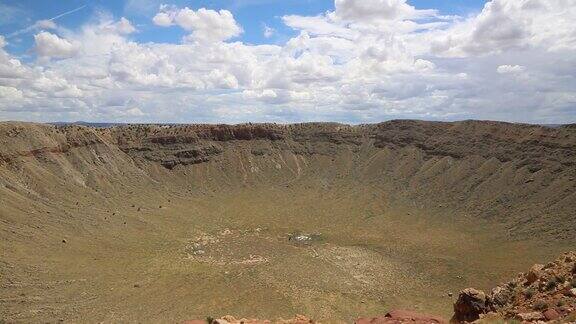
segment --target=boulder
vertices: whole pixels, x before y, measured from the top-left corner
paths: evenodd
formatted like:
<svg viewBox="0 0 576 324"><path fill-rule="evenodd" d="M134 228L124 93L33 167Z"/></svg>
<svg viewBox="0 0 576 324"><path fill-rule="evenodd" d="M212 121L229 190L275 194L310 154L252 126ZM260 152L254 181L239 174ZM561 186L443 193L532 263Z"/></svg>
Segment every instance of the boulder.
<svg viewBox="0 0 576 324"><path fill-rule="evenodd" d="M547 309L543 314L546 319L546 320L550 321L558 319L560 316L560 314L554 309Z"/></svg>
<svg viewBox="0 0 576 324"><path fill-rule="evenodd" d="M481 314L487 314L490 310L488 299L485 293L481 291L472 288L468 288L461 291L457 300L454 306L454 315L451 321L460 322L472 322L479 319Z"/></svg>
<svg viewBox="0 0 576 324"><path fill-rule="evenodd" d="M526 279L528 284L532 284L543 276L543 271L544 266L540 264L537 264L533 266L532 267L526 275Z"/></svg>

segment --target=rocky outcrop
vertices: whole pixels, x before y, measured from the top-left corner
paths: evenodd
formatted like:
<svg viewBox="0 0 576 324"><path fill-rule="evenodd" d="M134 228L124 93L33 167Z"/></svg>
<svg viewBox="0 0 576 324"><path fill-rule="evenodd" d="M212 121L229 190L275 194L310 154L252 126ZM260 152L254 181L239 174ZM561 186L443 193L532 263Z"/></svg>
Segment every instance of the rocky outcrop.
<svg viewBox="0 0 576 324"><path fill-rule="evenodd" d="M480 318L480 315L489 312L490 308L490 303L485 293L481 291L472 288L468 288L460 292L459 296L454 306L454 316L452 321L457 322L471 322Z"/></svg>
<svg viewBox="0 0 576 324"><path fill-rule="evenodd" d="M454 305L454 315L451 322L463 323L468 322L489 322L498 318L506 320L518 320L523 322L552 321L567 322L576 321L576 252L568 252L556 260L545 265L535 265L528 272L519 274L516 278L509 282L493 289L490 294L470 288L462 291Z"/></svg>

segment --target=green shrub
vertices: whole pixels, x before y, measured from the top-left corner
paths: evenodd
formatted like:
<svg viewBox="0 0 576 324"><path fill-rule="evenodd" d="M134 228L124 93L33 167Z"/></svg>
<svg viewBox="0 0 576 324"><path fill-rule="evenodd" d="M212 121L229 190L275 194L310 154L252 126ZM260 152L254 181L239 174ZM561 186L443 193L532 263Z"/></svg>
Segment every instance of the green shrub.
<svg viewBox="0 0 576 324"><path fill-rule="evenodd" d="M555 277L550 279L549 279L546 285L546 289L549 290L554 290L557 286L561 279L557 277Z"/></svg>
<svg viewBox="0 0 576 324"><path fill-rule="evenodd" d="M543 311L547 309L549 307L547 303L543 301L539 301L534 304L534 309L539 311Z"/></svg>
<svg viewBox="0 0 576 324"><path fill-rule="evenodd" d="M209 316L206 318L206 320L208 324L212 324L215 320L213 317Z"/></svg>
<svg viewBox="0 0 576 324"><path fill-rule="evenodd" d="M524 295L526 299L531 299L536 293L535 289L531 288L530 288L528 289L524 292Z"/></svg>

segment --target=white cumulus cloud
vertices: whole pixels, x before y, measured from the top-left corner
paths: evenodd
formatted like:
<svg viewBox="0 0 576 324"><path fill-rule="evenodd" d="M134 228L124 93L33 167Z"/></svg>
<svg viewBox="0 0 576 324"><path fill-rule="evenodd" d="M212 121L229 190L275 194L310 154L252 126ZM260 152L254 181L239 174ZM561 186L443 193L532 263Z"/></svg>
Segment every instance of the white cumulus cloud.
<svg viewBox="0 0 576 324"><path fill-rule="evenodd" d="M391 20L415 18L437 15L435 10L418 10L414 7L408 4L406 0L335 0L335 14L342 19L359 22L386 20Z"/></svg>
<svg viewBox="0 0 576 324"><path fill-rule="evenodd" d="M187 37L192 40L209 42L222 41L238 36L242 33L242 28L238 25L230 11L226 10L221 10L217 11L204 8L193 10L187 7L180 9L171 7L163 6L160 12L152 19L156 25L166 27L172 25L177 25L192 33Z"/></svg>
<svg viewBox="0 0 576 324"><path fill-rule="evenodd" d="M49 32L44 31L39 33L34 36L35 46L35 51L40 57L57 58L67 58L75 56L78 52L79 48L78 45Z"/></svg>

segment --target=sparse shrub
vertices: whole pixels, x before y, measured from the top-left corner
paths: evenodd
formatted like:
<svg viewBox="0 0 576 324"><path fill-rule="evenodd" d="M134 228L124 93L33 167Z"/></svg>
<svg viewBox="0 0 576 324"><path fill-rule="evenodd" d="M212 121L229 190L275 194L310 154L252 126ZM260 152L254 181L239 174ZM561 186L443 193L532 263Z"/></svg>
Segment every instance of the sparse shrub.
<svg viewBox="0 0 576 324"><path fill-rule="evenodd" d="M572 313L563 319L566 323L568 323L576 321L576 312L574 312Z"/></svg>
<svg viewBox="0 0 576 324"><path fill-rule="evenodd" d="M572 273L575 274L576 274L576 262L575 262L572 268Z"/></svg>
<svg viewBox="0 0 576 324"><path fill-rule="evenodd" d="M573 278L571 282L571 286L574 288L576 288L576 278Z"/></svg>
<svg viewBox="0 0 576 324"><path fill-rule="evenodd" d="M558 306L556 307L561 307L565 305L566 304L564 300L563 299L559 299L561 300L558 300L556 305Z"/></svg>
<svg viewBox="0 0 576 324"><path fill-rule="evenodd" d="M209 316L206 318L206 320L208 324L212 324L215 320L213 317Z"/></svg>
<svg viewBox="0 0 576 324"><path fill-rule="evenodd" d="M528 289L524 292L524 295L526 299L531 299L536 293L535 289L531 288L530 288Z"/></svg>
<svg viewBox="0 0 576 324"><path fill-rule="evenodd" d="M549 307L547 303L543 301L537 301L534 305L534 309L539 311L543 311L547 309Z"/></svg>
<svg viewBox="0 0 576 324"><path fill-rule="evenodd" d="M549 279L545 286L547 290L554 290L557 286L560 281L560 278L556 277L552 277L554 278Z"/></svg>

